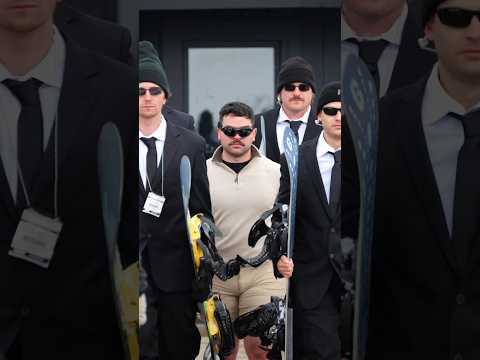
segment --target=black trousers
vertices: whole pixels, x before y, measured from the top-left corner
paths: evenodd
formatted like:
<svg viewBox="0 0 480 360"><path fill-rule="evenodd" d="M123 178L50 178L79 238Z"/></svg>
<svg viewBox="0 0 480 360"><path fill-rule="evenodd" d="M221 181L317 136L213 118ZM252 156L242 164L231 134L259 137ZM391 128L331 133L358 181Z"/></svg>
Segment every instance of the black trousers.
<svg viewBox="0 0 480 360"><path fill-rule="evenodd" d="M156 289L155 294L157 306L158 351L160 360L174 359L177 360L194 360L200 351L200 335L195 323L197 310L197 306L193 299L190 291L186 292L167 293Z"/></svg>
<svg viewBox="0 0 480 360"><path fill-rule="evenodd" d="M147 286L145 293L147 302L147 321L144 325L140 327L139 332L140 358L142 360L159 360L158 343L157 316L157 302L155 297L155 293L151 286Z"/></svg>
<svg viewBox="0 0 480 360"><path fill-rule="evenodd" d="M105 331L104 336L99 334L93 335L89 334L88 338L85 337L86 329L82 328L75 328L75 319L72 315L72 325L51 321L51 319L26 318L20 331L6 353L2 354L0 349L0 360L23 360L38 359L61 360L67 359L72 360L90 360L121 359L125 358L116 321L111 328ZM52 331L54 335L49 337Z"/></svg>
<svg viewBox="0 0 480 360"><path fill-rule="evenodd" d="M323 298L318 306L312 309L302 309L297 302L293 298L293 344L294 360L340 360L341 354L341 346L339 334L340 316L340 294L337 283L335 286L331 286Z"/></svg>

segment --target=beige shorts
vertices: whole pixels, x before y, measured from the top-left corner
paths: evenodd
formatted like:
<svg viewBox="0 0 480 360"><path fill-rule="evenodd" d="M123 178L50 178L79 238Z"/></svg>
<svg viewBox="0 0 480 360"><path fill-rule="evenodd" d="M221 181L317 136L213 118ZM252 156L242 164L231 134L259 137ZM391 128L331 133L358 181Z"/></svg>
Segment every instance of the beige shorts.
<svg viewBox="0 0 480 360"><path fill-rule="evenodd" d="M284 297L286 289L286 278L276 279L273 274L273 269L271 261L267 261L257 268L249 267L242 267L238 275L224 282L216 277L213 280L213 291L220 294L222 300L229 311L233 322L238 316L255 309L259 306L270 302L270 297L275 296Z"/></svg>

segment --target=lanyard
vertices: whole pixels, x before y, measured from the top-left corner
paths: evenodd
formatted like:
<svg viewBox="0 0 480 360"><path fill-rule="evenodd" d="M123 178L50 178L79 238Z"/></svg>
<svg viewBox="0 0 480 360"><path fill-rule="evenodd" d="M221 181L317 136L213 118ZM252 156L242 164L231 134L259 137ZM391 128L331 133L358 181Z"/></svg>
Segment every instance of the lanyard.
<svg viewBox="0 0 480 360"><path fill-rule="evenodd" d="M53 124L54 136L54 201L54 218L58 218L58 117L59 116L55 115ZM17 157L17 167L19 179L20 181L27 205L27 209L31 207L30 197L26 188L26 187L21 167ZM163 179L162 181L162 187L163 185Z"/></svg>
<svg viewBox="0 0 480 360"><path fill-rule="evenodd" d="M160 159L161 165L161 173L162 177L161 182L161 195L164 196L164 185L163 187L164 181L164 168L163 149L162 152ZM146 180L148 185L150 189L150 191L153 191L153 188L150 180L148 174L147 168L145 168Z"/></svg>

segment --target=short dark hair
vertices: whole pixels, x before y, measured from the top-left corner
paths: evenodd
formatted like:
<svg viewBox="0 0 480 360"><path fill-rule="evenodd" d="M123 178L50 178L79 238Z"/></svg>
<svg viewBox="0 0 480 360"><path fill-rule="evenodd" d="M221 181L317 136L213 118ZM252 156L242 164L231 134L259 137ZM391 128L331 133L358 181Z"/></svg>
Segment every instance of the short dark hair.
<svg viewBox="0 0 480 360"><path fill-rule="evenodd" d="M219 118L217 126L220 128L223 126L223 118L228 115L234 115L240 117L244 117L250 120L252 124L252 127L255 127L255 122L253 109L248 105L244 103L240 102L229 102L222 107L219 112Z"/></svg>

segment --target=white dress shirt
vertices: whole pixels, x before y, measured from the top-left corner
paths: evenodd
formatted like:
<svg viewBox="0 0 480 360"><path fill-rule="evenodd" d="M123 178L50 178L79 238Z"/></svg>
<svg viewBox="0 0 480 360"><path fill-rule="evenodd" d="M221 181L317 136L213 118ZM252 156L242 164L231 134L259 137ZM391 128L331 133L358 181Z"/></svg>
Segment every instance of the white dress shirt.
<svg viewBox="0 0 480 360"><path fill-rule="evenodd" d="M57 28L54 27L52 38L52 45L43 60L27 73L20 76L11 74L4 64L0 62L0 154L3 165L13 198L16 198L18 179L17 131L18 127L18 120L21 110L21 106L18 100L2 82L7 79L12 79L20 81L25 81L31 78L35 78L43 82L42 86L39 89L39 96L42 109L43 121L43 129L44 149L46 148L56 116L61 88L62 87L66 53L65 42Z"/></svg>
<svg viewBox="0 0 480 360"><path fill-rule="evenodd" d="M346 40L353 38L359 41L366 40L378 40L383 39L389 42L382 53L377 63L379 74L380 83L379 96L383 96L387 91L389 86L392 74L398 54L404 27L408 14L408 6L406 1L400 16L396 20L388 31L378 36L370 37L363 37L355 33L355 32L348 24L344 18L343 12L341 16L341 46L342 58L346 59L347 54L353 54L358 55L358 46Z"/></svg>
<svg viewBox="0 0 480 360"><path fill-rule="evenodd" d="M332 152L333 153L342 149L335 149L328 144L325 140L324 135L324 131L322 131L318 139L316 150L316 154L318 165L324 186L325 191L328 203L329 202L330 194L331 177L332 169L335 163L334 156L328 152Z"/></svg>
<svg viewBox="0 0 480 360"><path fill-rule="evenodd" d="M290 127L289 122L290 120L284 111L282 106L280 109L276 127L277 141L280 153L280 154L284 154L284 148L283 139L285 128ZM311 109L310 105L304 115L300 118L293 121L301 121L302 123L298 130L299 141L299 145L302 143L305 133Z"/></svg>
<svg viewBox="0 0 480 360"><path fill-rule="evenodd" d="M167 126L167 122L162 114L160 125L153 133L146 137L139 129L139 169L141 177L144 187L146 187L147 181L146 156L147 156L148 148L144 142L140 140L142 137L149 138L154 137L156 138L157 162L157 168L160 163L163 154L163 150L166 136Z"/></svg>
<svg viewBox="0 0 480 360"><path fill-rule="evenodd" d="M450 235L452 231L455 187L458 154L464 142L464 133L463 126L460 120L448 114L450 112L463 115L470 111L480 107L480 103L468 111L445 91L439 80L438 62L433 68L427 83L422 104L422 123L428 150L443 208L445 218Z"/></svg>

